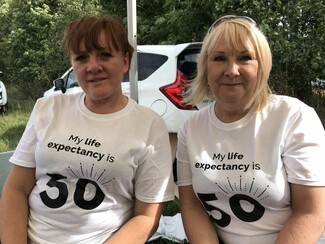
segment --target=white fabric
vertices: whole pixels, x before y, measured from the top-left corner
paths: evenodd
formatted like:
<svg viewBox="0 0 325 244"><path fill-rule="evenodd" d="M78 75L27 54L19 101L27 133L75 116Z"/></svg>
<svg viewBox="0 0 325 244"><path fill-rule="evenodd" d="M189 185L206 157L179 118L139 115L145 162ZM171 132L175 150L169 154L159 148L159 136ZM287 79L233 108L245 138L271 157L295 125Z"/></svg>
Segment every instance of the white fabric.
<svg viewBox="0 0 325 244"><path fill-rule="evenodd" d="M187 239L183 225L181 215L179 212L178 214L177 214L173 216L161 216L158 228L154 235L149 239L149 241L153 241L161 238L164 239L169 240L174 242L172 243L183 243L188 240Z"/></svg>
<svg viewBox="0 0 325 244"><path fill-rule="evenodd" d="M271 95L266 106L261 112L248 114L240 120L232 123L223 123L214 115L214 104L196 113L182 125L178 135L178 186L191 185L214 220L215 225L219 234L226 243L256 243L273 243L279 231L291 213L289 181L291 183L313 186L325 186L325 136L324 129L315 111L297 99L284 96Z"/></svg>
<svg viewBox="0 0 325 244"><path fill-rule="evenodd" d="M130 99L126 107L120 111L108 115L94 114L84 106L84 93L70 95L60 95L38 99L24 133L16 150L10 160L14 164L26 167L36 167L36 184L29 197L30 213L28 234L32 242L45 244L50 243L101 243L132 217L135 197L143 202L154 203L173 200L174 194L171 153L168 134L165 124L159 116L147 108L140 106Z"/></svg>

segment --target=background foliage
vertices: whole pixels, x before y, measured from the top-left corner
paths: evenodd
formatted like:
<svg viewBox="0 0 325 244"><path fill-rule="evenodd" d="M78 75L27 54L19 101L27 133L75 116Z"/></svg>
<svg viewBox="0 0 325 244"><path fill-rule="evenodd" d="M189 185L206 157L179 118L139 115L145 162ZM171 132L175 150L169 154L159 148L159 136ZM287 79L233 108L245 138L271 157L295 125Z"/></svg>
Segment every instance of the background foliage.
<svg viewBox="0 0 325 244"><path fill-rule="evenodd" d="M325 17L324 13L325 5L324 0L267 0L261 1L253 0L137 0L137 8L138 44L173 44L185 42L201 41L210 25L217 18L225 14L249 15L257 21L269 40L273 54L274 64L270 81L272 89L277 92L295 96L324 112L324 99L315 98L312 84L318 83L319 87L323 88L325 77ZM0 69L5 72L4 80L8 88L9 96L21 99L36 99L42 95L44 91L51 87L53 80L61 75L69 67L69 62L62 52L60 47L64 25L71 20L86 14L108 14L118 16L127 25L127 0L77 0L73 1L65 0L0 0ZM317 90L320 98L324 90Z"/></svg>

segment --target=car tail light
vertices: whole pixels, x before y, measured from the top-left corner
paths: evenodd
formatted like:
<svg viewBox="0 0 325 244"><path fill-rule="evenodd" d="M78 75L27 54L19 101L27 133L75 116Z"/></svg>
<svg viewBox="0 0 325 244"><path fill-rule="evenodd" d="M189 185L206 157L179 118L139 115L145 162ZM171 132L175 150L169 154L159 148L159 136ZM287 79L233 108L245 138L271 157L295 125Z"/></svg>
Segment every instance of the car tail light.
<svg viewBox="0 0 325 244"><path fill-rule="evenodd" d="M177 108L185 110L197 110L197 107L195 106L186 105L182 103L183 95L187 85L189 84L189 81L187 77L181 71L177 70L176 82L163 86L159 88L162 93L174 104Z"/></svg>

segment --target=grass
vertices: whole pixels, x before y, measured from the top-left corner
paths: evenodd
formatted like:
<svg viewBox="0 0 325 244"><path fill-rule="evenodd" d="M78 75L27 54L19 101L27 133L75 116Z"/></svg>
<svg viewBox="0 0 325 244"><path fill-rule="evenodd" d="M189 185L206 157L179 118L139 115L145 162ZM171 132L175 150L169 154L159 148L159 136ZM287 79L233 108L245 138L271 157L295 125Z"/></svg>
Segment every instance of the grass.
<svg viewBox="0 0 325 244"><path fill-rule="evenodd" d="M9 104L8 112L4 115L0 115L0 152L10 151L15 149L22 135L34 104L34 101L24 101L10 100L8 104Z"/></svg>

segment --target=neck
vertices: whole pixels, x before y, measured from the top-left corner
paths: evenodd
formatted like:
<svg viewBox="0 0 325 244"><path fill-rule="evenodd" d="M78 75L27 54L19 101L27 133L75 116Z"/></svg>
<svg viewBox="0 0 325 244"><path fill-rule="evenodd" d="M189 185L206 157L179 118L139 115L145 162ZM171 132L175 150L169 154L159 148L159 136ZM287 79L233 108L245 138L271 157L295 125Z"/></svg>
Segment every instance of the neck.
<svg viewBox="0 0 325 244"><path fill-rule="evenodd" d="M238 107L234 108L225 108L220 106L219 107L217 103L215 105L214 111L216 115L219 120L225 123L229 123L237 121L244 117L249 111L249 109L239 108Z"/></svg>
<svg viewBox="0 0 325 244"><path fill-rule="evenodd" d="M121 96L117 99L111 100L113 99L97 100L92 100L87 97L87 94L85 97L85 106L91 111L98 114L108 114L120 111L121 110L126 106L128 102L128 98L127 97L123 95Z"/></svg>

